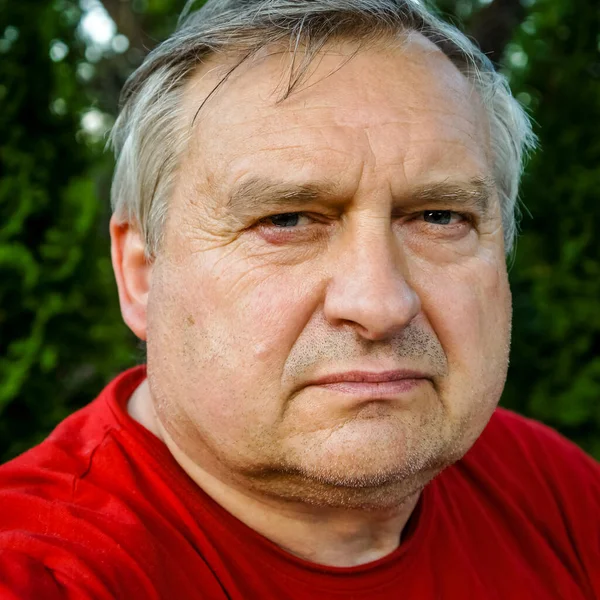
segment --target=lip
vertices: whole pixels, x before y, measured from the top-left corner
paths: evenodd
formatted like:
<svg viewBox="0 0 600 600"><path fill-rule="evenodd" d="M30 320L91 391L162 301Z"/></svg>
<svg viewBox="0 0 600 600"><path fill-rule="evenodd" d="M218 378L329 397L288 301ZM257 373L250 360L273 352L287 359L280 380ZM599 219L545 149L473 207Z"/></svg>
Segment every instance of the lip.
<svg viewBox="0 0 600 600"><path fill-rule="evenodd" d="M321 385L341 383L353 383L380 384L390 382L395 382L407 380L426 379L430 378L427 374L414 370L394 370L390 371L373 372L371 371L352 371L341 373L327 375L310 382L310 385Z"/></svg>
<svg viewBox="0 0 600 600"><path fill-rule="evenodd" d="M393 371L374 372L354 371L327 375L311 382L309 386L316 386L364 400L380 400L391 399L407 393L417 387L430 380L430 376L420 371L408 370L397 370Z"/></svg>

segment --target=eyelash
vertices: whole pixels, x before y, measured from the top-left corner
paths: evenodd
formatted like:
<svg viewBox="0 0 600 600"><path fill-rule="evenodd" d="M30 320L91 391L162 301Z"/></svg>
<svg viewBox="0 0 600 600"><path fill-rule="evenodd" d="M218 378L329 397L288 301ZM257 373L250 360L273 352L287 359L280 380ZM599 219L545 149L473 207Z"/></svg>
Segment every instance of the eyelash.
<svg viewBox="0 0 600 600"><path fill-rule="evenodd" d="M327 230L322 227L309 227L315 223L325 225L332 222L333 218L322 215L303 212L289 212L270 215L262 219L256 224L257 230L263 239L272 245L283 245L296 242L306 244L325 240L328 236ZM410 215L396 215L396 217L409 217L409 221L415 221L420 218L427 231L431 232L431 236L447 239L453 239L462 238L466 230L465 225L471 228L476 225L476 218L473 214L454 211L433 210L429 209ZM453 216L462 219L458 223L443 225L438 225L425 222L422 218L427 212L450 212ZM292 215L300 217L307 217L311 220L307 225L286 227L277 226L269 223L272 218Z"/></svg>
<svg viewBox="0 0 600 600"><path fill-rule="evenodd" d="M264 226L270 226L274 229L283 231L288 230L298 229L301 227L295 226L289 227L277 226L269 223L269 220L276 218L274 217L295 216L309 216L313 221L320 222L312 217L311 217L309 213L301 212L291 212L287 213L279 213L263 218L259 223ZM428 210L420 211L416 213L417 217L423 217L428 213L451 213L451 215L460 217L464 222L473 223L474 219L473 215L461 212L441 209L430 209ZM438 226L445 227L450 227L453 225L447 224L437 224ZM428 223L431 225L437 225L434 223Z"/></svg>

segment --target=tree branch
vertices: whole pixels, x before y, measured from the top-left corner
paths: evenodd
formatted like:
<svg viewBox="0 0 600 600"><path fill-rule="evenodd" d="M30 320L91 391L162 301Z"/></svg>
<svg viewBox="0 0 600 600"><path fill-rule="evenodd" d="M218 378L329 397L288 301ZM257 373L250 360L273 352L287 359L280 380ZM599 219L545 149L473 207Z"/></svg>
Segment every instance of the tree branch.
<svg viewBox="0 0 600 600"><path fill-rule="evenodd" d="M109 15L115 23L119 32L129 38L130 46L143 52L144 54L155 46L156 42L145 33L142 22L141 17L135 14L131 7L130 0L101 0L105 8Z"/></svg>
<svg viewBox="0 0 600 600"><path fill-rule="evenodd" d="M526 11L520 0L495 0L474 15L471 21L468 32L478 43L483 52L496 64L500 62L506 46L512 38L517 28L525 17Z"/></svg>

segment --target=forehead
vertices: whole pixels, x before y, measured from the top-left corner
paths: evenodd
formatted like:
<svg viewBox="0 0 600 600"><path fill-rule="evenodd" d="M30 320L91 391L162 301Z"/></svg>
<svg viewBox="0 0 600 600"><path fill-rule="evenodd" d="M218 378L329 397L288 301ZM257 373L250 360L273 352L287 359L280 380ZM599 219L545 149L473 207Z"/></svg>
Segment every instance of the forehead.
<svg viewBox="0 0 600 600"><path fill-rule="evenodd" d="M186 88L184 104L185 117L193 126L190 148L185 161L195 178L230 186L246 176L276 175L303 181L326 180L341 187L355 185L366 167L402 174L400 185L414 180L419 184L434 183L459 171L466 177L486 176L489 172L489 147L487 118L479 96L470 83L440 50L418 33L402 41L359 49L349 42L326 47L311 64L309 77L287 99L280 100L289 76L292 58L289 52L270 49L254 60L241 64L198 112L198 108L234 63L211 61L198 70Z"/></svg>

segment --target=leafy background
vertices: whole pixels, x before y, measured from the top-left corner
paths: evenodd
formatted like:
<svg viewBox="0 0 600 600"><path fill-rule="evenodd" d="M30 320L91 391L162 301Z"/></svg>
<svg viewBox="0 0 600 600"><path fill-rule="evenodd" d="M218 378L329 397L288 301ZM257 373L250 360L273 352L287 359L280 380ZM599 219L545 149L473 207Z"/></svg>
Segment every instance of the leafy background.
<svg viewBox="0 0 600 600"><path fill-rule="evenodd" d="M116 115L119 90L128 74L141 62L145 53L172 31L183 0L0 0L0 462L41 441L59 420L91 400L113 375L143 359L138 345L121 321L109 258L108 218L112 159L104 150L105 136ZM600 459L600 245L595 237L600 225L600 4L592 0L438 0L438 9L472 36L509 77L513 91L534 117L543 149L533 157L523 182L522 196L525 206L522 233L510 272L514 298L514 327L511 369L501 404L548 423Z"/></svg>

